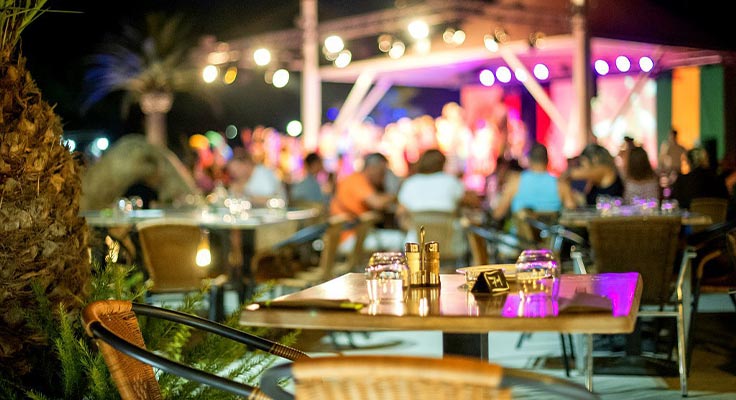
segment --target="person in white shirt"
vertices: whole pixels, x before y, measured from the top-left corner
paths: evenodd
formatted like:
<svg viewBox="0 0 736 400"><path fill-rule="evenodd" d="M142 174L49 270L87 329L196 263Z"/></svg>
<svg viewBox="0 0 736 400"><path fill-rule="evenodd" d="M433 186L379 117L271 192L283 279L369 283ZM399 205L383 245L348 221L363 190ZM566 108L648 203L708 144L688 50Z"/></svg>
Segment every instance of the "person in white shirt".
<svg viewBox="0 0 736 400"><path fill-rule="evenodd" d="M239 151L234 153L233 157L228 162L226 168L229 178L228 191L230 195L235 197L246 198L255 206L267 206L269 199L286 199L286 192L283 184L272 170L263 165L255 163L250 154L244 151Z"/></svg>
<svg viewBox="0 0 736 400"><path fill-rule="evenodd" d="M407 241L417 242L416 232L408 227L407 218L410 212L431 211L457 212L462 205L478 205L477 195L472 192L467 191L459 178L444 171L446 159L443 153L436 149L430 149L424 152L417 163L417 172L404 180L398 192L398 202L397 215L403 226L407 231Z"/></svg>

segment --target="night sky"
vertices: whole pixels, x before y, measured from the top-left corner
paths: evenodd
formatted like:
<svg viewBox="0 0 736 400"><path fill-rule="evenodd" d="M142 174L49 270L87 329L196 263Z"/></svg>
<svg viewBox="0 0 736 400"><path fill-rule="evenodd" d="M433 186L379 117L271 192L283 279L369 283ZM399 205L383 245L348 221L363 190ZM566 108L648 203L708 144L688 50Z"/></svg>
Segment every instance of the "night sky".
<svg viewBox="0 0 736 400"><path fill-rule="evenodd" d="M130 115L124 118L121 114L121 93L112 94L96 105L83 116L80 111L86 57L92 54L108 35L121 33L123 24L140 26L145 15L151 12L180 13L195 19L197 34L213 34L217 39L226 40L263 32L292 28L299 13L299 1L207 0L131 0L124 2L77 0L48 0L49 8L65 12L50 12L42 15L23 33L21 48L27 60L27 66L42 92L45 100L55 106L67 132L82 130L105 130L114 139L126 133L142 133L142 117L138 107L131 108ZM253 76L249 81L227 87L212 88L212 93L224 106L224 113L215 115L204 100L187 94L177 94L168 120L169 140L174 147L189 135L210 130L223 131L230 123L242 128L259 125L272 126L283 131L288 121L299 118L299 96L300 84L298 74L293 74L286 88L278 89L266 84L260 76ZM364 12L392 6L393 1L374 1L322 0L319 4L320 19L324 20L358 12ZM330 107L339 106L350 90L350 86L341 84L323 84L324 112Z"/></svg>

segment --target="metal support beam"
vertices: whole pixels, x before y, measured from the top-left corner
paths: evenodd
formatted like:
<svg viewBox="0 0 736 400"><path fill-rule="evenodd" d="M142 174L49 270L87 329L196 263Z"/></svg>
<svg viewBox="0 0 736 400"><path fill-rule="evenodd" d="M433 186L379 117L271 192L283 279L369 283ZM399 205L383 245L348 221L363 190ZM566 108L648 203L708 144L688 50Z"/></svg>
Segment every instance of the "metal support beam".
<svg viewBox="0 0 736 400"><path fill-rule="evenodd" d="M570 130L570 134L566 136L566 150L576 152L581 149L572 149L577 146L582 147L589 143L595 142L595 138L592 133L591 114L592 83L590 38L586 21L586 0L571 0L573 8L572 23L572 33L576 43L576 49L573 59L573 82L577 95L577 126Z"/></svg>
<svg viewBox="0 0 736 400"><path fill-rule="evenodd" d="M352 119L352 121L359 122L366 118L376 106L392 86L391 82L385 79L379 79L377 82L360 104L355 114Z"/></svg>
<svg viewBox="0 0 736 400"><path fill-rule="evenodd" d="M317 148L319 132L321 127L321 106L322 102L321 87L321 81L319 73L319 45L317 13L317 0L301 0L301 21L303 33L303 61L301 107L301 117L303 129L303 142L305 150L312 151Z"/></svg>
<svg viewBox="0 0 736 400"><path fill-rule="evenodd" d="M368 92L375 78L375 72L368 70L362 72L356 81L348 95L334 123L334 132L339 135L347 129L355 114L360 104L363 100Z"/></svg>
<svg viewBox="0 0 736 400"><path fill-rule="evenodd" d="M502 45L499 49L499 53L504 60L512 70L516 71L520 70L530 78L523 81L523 84L540 106L547 113L551 120L563 134L567 133L569 129L568 123L550 98L538 82L532 78L533 76L515 53Z"/></svg>

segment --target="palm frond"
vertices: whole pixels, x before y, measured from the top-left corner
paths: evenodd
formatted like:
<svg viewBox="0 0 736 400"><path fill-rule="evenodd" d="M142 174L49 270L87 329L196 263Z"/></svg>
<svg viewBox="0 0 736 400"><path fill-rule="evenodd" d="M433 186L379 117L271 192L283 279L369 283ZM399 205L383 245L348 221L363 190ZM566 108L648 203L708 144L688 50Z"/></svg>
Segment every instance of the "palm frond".
<svg viewBox="0 0 736 400"><path fill-rule="evenodd" d="M45 11L46 0L0 0L0 57L9 57L15 48L24 29Z"/></svg>

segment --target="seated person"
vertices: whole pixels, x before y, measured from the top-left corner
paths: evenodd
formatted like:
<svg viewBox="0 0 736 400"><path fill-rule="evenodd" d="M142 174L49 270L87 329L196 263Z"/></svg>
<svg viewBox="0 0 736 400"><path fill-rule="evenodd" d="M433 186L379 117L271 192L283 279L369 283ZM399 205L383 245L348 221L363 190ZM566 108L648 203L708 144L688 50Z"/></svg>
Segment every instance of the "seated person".
<svg viewBox="0 0 736 400"><path fill-rule="evenodd" d="M327 193L325 193L319 180L319 174L323 172L324 168L322 158L316 153L313 152L306 155L304 162L304 166L306 171L306 175L302 180L291 187L289 200L296 203L303 202L309 202L313 203L326 204L329 199Z"/></svg>
<svg viewBox="0 0 736 400"><path fill-rule="evenodd" d="M536 143L530 148L528 168L516 175L511 175L505 186L500 199L492 214L495 221L504 220L508 215L509 211L513 214L525 209L541 212L558 212L563 208L574 208L576 205L569 182L559 179L548 172L548 156L546 146Z"/></svg>
<svg viewBox="0 0 736 400"><path fill-rule="evenodd" d="M686 152L686 163L689 168L689 173L679 175L672 186L672 193L671 197L677 200L681 208L690 208L690 204L692 199L700 197L729 198L729 193L724 180L722 176L719 176L711 166L707 151L701 147L696 147Z"/></svg>
<svg viewBox="0 0 736 400"><path fill-rule="evenodd" d="M428 211L439 211L453 213L457 213L460 207L464 205L478 205L477 196L474 192L466 190L461 180L455 176L444 172L446 158L440 150L430 149L423 153L417 163L416 173L407 178L400 187L398 194L398 206L397 213L402 229L407 231L406 241L418 242L415 229L408 222L411 212ZM457 223L459 240L463 241L462 230L458 219ZM454 238L453 244L458 242Z"/></svg>
<svg viewBox="0 0 736 400"><path fill-rule="evenodd" d="M363 168L337 181L334 195L330 202L330 215L346 215L356 219L365 212L370 211L384 212L395 206L395 196L379 190L383 185L388 167L388 159L380 153L372 153L365 156L363 162ZM341 242L341 251L346 251L354 246L354 233L349 231L343 235ZM367 238L366 248L376 248L380 245L374 241L381 238ZM396 250L396 240L392 237L388 246ZM403 247L402 237L399 244Z"/></svg>
<svg viewBox="0 0 736 400"><path fill-rule="evenodd" d="M659 199L660 193L659 179L652 167L647 153L645 149L637 146L629 150L628 161L626 165L624 184L624 202L627 204L632 204L635 198L646 199L652 198Z"/></svg>
<svg viewBox="0 0 736 400"><path fill-rule="evenodd" d="M284 186L273 171L263 165L256 163L248 152L241 148L235 151L232 158L227 163L226 168L229 178L229 184L228 191L231 196L237 197L246 198L255 206L266 206L269 199L275 198L286 199L286 195Z"/></svg>
<svg viewBox="0 0 736 400"><path fill-rule="evenodd" d="M615 197L623 197L624 191L624 185L614 158L607 149L597 144L588 144L579 157L579 166L568 169L560 178L567 181L586 180L586 186L584 192L586 205L595 205L597 196L604 195Z"/></svg>

